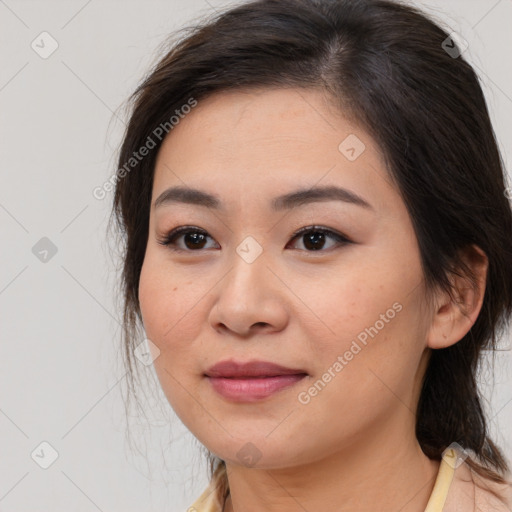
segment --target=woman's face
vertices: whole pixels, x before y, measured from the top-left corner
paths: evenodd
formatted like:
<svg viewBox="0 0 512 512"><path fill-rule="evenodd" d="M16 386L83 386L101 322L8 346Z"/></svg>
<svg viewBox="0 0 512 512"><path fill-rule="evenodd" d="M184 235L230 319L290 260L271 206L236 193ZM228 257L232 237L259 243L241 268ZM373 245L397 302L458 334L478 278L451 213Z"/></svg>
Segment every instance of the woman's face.
<svg viewBox="0 0 512 512"><path fill-rule="evenodd" d="M369 449L386 440L414 436L415 406L426 361L426 338L432 316L424 300L425 291L416 237L405 205L389 177L378 147L366 132L336 113L319 91L296 89L268 89L257 91L219 93L201 102L175 126L164 141L156 163L150 217L149 236L140 280L139 297L147 337L161 350L154 362L161 385L171 405L187 427L209 450L230 463L269 468L287 467L314 461L363 444ZM217 375L209 368L223 361L240 363L267 362L287 368L290 373L261 365L253 367L255 374L238 374L228 365ZM193 195L168 192L175 187L200 190L216 199L195 201ZM171 231L180 226L191 226L190 234L178 234L169 246L162 243ZM313 226L308 232L294 236L298 230Z"/></svg>

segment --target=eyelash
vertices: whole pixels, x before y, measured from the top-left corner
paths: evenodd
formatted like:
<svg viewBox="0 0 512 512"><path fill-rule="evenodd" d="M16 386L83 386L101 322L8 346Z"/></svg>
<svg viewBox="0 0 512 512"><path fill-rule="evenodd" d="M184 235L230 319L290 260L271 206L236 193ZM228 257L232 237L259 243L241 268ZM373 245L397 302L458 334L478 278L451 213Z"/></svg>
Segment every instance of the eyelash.
<svg viewBox="0 0 512 512"><path fill-rule="evenodd" d="M181 252L186 252L190 253L195 252L203 252L203 249L194 250L177 248L175 242L177 238L188 233L194 233L209 236L207 232L202 229L192 226L182 226L172 230L162 238L158 239L157 242L162 245L167 247L171 250ZM320 226L313 225L302 228L293 234L291 240L292 241L301 236L311 232L316 233L321 233L332 238L338 243L338 247L353 243L352 241L345 236L330 229ZM318 251L312 250L306 250L302 249L302 251L310 253L321 252L327 252L337 247L334 247L326 250L320 249Z"/></svg>

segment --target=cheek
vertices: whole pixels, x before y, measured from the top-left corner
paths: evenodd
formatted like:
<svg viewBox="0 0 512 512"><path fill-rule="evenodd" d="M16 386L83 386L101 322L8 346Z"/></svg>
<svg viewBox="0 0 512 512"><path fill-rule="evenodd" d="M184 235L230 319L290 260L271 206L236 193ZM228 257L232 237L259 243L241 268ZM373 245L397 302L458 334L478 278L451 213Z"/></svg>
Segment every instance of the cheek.
<svg viewBox="0 0 512 512"><path fill-rule="evenodd" d="M377 331L390 331L389 327L396 323L395 318L399 316L397 310L401 308L404 296L403 287L390 273L366 268L362 272L355 267L330 272L328 276L318 280L307 279L301 287L300 281L294 282L294 290L304 303L304 319L311 318L311 322L306 323L311 331L315 330L314 340L310 335L311 347L321 358L321 353L348 349L351 341L358 338L363 342Z"/></svg>
<svg viewBox="0 0 512 512"><path fill-rule="evenodd" d="M417 285L421 280L421 267L414 261L386 265L381 258L380 265L363 265L363 272L355 266L351 269L331 273L329 280L309 280L303 289L295 288L299 297L307 297L307 316L313 319L311 323L303 323L301 327L308 329L308 351L313 354L315 378L332 382L327 387L343 394L348 391L351 396L345 397L348 402L357 396L353 406L359 405L361 398L373 399L377 390L386 392L379 377L394 390L410 388L425 345L426 324L422 316L422 287Z"/></svg>
<svg viewBox="0 0 512 512"><path fill-rule="evenodd" d="M161 268L166 268L165 264L156 262L148 254L141 269L139 288L139 300L142 318L146 335L160 349L160 354L153 362L155 371L169 403L180 417L187 418L191 407L190 393L195 394L193 377L198 362L194 357L194 346L193 339L198 336L194 329L197 323L190 321L193 316L190 312L199 299L191 291L191 284L179 277L179 273L171 271L162 272ZM193 411L197 416L201 411Z"/></svg>
<svg viewBox="0 0 512 512"><path fill-rule="evenodd" d="M142 266L139 284L139 301L144 328L146 335L160 350L160 354L154 361L154 366L163 390L172 406L177 412L183 409L182 403L190 402L190 395L182 393L184 385L190 393L197 384L197 378L204 365L203 357L205 353L201 333L207 320L207 294L212 285L206 280L194 278L170 265L168 261L159 261L158 255L153 254L149 251Z"/></svg>
<svg viewBox="0 0 512 512"><path fill-rule="evenodd" d="M194 324L189 321L195 311L201 296L204 292L197 282L192 283L188 277L184 277L163 262L159 263L150 253L145 259L141 271L139 286L139 302L144 326L147 336L158 345L161 350L178 340L176 332L179 328L179 339L189 339L193 334L189 329Z"/></svg>
<svg viewBox="0 0 512 512"><path fill-rule="evenodd" d="M141 271L138 294L142 318L145 330L148 337L160 346L162 333L165 332L166 325L169 320L169 314L172 315L171 300L173 293L174 286L166 280L152 263L151 259L146 256Z"/></svg>

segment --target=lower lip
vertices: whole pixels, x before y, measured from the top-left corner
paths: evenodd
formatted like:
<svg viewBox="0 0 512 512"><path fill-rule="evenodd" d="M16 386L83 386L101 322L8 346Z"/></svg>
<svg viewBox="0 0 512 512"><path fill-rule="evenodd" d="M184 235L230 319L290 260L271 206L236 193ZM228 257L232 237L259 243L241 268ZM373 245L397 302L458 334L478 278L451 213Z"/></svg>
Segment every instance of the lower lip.
<svg viewBox="0 0 512 512"><path fill-rule="evenodd" d="M291 375L283 375L270 377L254 378L234 378L208 377L215 391L224 397L233 401L244 402L251 402L260 400L266 398L279 391L292 386L303 379L307 375L303 374L295 374Z"/></svg>

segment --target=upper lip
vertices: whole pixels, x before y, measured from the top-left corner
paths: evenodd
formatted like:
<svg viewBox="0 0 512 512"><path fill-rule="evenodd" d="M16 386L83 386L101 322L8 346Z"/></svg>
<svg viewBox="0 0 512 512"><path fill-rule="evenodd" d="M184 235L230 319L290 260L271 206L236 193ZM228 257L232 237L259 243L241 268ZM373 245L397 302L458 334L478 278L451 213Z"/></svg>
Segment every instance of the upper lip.
<svg viewBox="0 0 512 512"><path fill-rule="evenodd" d="M256 360L247 362L239 362L232 360L225 360L217 363L208 369L204 374L210 377L222 377L226 378L247 377L269 377L282 375L299 374L306 374L307 372L302 369L294 369L269 362Z"/></svg>

